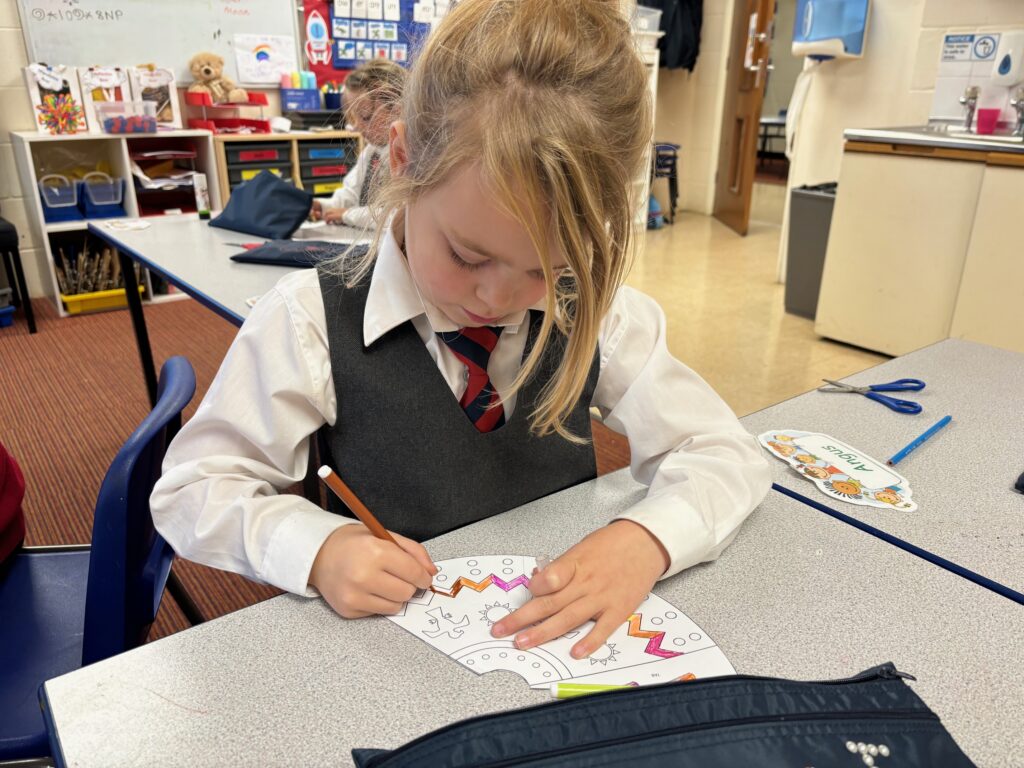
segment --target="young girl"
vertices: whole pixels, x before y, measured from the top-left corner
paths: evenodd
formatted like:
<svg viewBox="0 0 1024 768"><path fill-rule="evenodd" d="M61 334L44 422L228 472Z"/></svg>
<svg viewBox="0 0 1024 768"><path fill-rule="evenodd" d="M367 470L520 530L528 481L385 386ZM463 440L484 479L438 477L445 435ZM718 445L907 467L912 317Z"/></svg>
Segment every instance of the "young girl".
<svg viewBox="0 0 1024 768"><path fill-rule="evenodd" d="M756 443L707 384L667 352L664 315L650 298L621 285L633 246L634 179L641 173L652 131L645 69L613 0L462 0L429 37L409 76L400 119L390 129L390 179L375 202L386 215L367 260L293 272L261 299L242 328L198 412L173 442L151 502L157 528L181 555L307 596L321 595L344 618L394 612L437 572L420 541L595 477L589 408L597 406L607 425L629 436L633 475L651 487L646 497L554 560L530 581L534 599L492 628L525 649L561 635L593 617L597 624L572 649L577 658L592 654L645 597L657 580L718 556L769 488L769 470ZM334 468L400 544L377 540L359 523L278 491L302 479L307 469L309 436L322 429Z"/></svg>
<svg viewBox="0 0 1024 768"><path fill-rule="evenodd" d="M345 177L343 185L330 198L314 200L311 215L313 219L368 229L375 223L368 205L371 193L386 169L388 161L387 146L389 125L397 118L406 70L391 60L377 59L360 65L345 79L345 94L349 116L356 129L362 134L365 145L356 163Z"/></svg>

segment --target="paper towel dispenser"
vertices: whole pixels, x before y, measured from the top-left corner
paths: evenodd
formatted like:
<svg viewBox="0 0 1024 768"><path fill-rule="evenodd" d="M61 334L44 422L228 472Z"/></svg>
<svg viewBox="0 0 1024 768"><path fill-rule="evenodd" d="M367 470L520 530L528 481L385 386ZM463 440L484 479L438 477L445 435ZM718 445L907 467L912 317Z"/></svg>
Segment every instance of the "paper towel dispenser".
<svg viewBox="0 0 1024 768"><path fill-rule="evenodd" d="M859 58L863 56L864 42L868 25L870 0L797 0L797 4L793 35L792 52L794 56L823 60L837 58Z"/></svg>

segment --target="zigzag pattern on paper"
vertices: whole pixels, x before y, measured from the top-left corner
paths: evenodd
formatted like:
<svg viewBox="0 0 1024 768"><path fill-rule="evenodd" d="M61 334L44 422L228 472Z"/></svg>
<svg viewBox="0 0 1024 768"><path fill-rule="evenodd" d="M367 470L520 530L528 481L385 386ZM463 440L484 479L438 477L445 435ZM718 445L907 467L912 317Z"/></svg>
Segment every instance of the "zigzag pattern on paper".
<svg viewBox="0 0 1024 768"><path fill-rule="evenodd" d="M481 592L492 584L508 592L520 585L529 587L529 579L524 573L510 581L506 582L493 573L478 582L475 582L465 577L459 577L449 591L431 585L430 589L433 593L453 598L465 587Z"/></svg>
<svg viewBox="0 0 1024 768"><path fill-rule="evenodd" d="M683 654L680 652L675 652L661 648L661 643L664 638L666 633L663 631L650 631L641 629L640 624L643 615L638 613L632 615L627 619L629 627L627 631L628 636L639 638L650 638L645 650L646 653L664 658L672 658Z"/></svg>

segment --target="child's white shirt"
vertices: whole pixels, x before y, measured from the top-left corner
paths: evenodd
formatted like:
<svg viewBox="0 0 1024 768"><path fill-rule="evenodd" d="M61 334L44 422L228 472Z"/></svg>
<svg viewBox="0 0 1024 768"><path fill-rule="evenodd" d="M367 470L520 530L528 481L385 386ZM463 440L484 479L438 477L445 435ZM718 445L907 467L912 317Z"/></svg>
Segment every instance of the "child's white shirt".
<svg viewBox="0 0 1024 768"><path fill-rule="evenodd" d="M380 156L379 162L384 163L388 162L388 148L366 143L356 162L344 178L342 186L334 192L330 198L318 198L324 207L346 209L341 221L348 226L364 229L371 229L375 223L370 206L359 205L360 194L364 179L369 169L372 157L376 154Z"/></svg>
<svg viewBox="0 0 1024 768"><path fill-rule="evenodd" d="M307 584L313 561L326 538L339 526L356 522L328 512L302 497L276 492L301 480L306 475L310 436L325 423L334 425L337 409L323 303L316 269L303 269L287 275L259 301L240 330L201 405L170 446L150 502L156 527L181 557L244 575L300 595L317 595ZM666 576L718 556L770 488L770 470L758 444L709 385L667 351L665 316L652 298L625 286L618 293L599 333L600 374L591 405L599 409L607 426L629 438L632 476L650 487L644 499L615 517L642 524L664 545L672 560ZM369 344L403 322L411 320L457 400L466 387L465 367L435 335L435 331L454 331L456 326L419 295L398 245L389 231L382 245L368 291L363 328L364 343ZM499 393L505 393L519 369L529 327L527 311L499 320L504 329L489 362L489 374ZM513 397L504 404L509 416L516 405Z"/></svg>

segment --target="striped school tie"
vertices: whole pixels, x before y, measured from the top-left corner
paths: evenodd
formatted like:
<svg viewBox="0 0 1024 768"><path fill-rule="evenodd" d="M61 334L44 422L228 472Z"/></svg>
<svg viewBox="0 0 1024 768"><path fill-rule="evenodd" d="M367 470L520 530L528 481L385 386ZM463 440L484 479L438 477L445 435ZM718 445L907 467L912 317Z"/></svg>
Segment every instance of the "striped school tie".
<svg viewBox="0 0 1024 768"><path fill-rule="evenodd" d="M468 417L480 432L489 432L505 424L504 412L499 400L499 396L493 387L487 372L489 358L495 347L501 332L502 327L465 327L456 332L438 332L438 337L468 369L467 387L459 402ZM492 403L498 403L491 408Z"/></svg>

